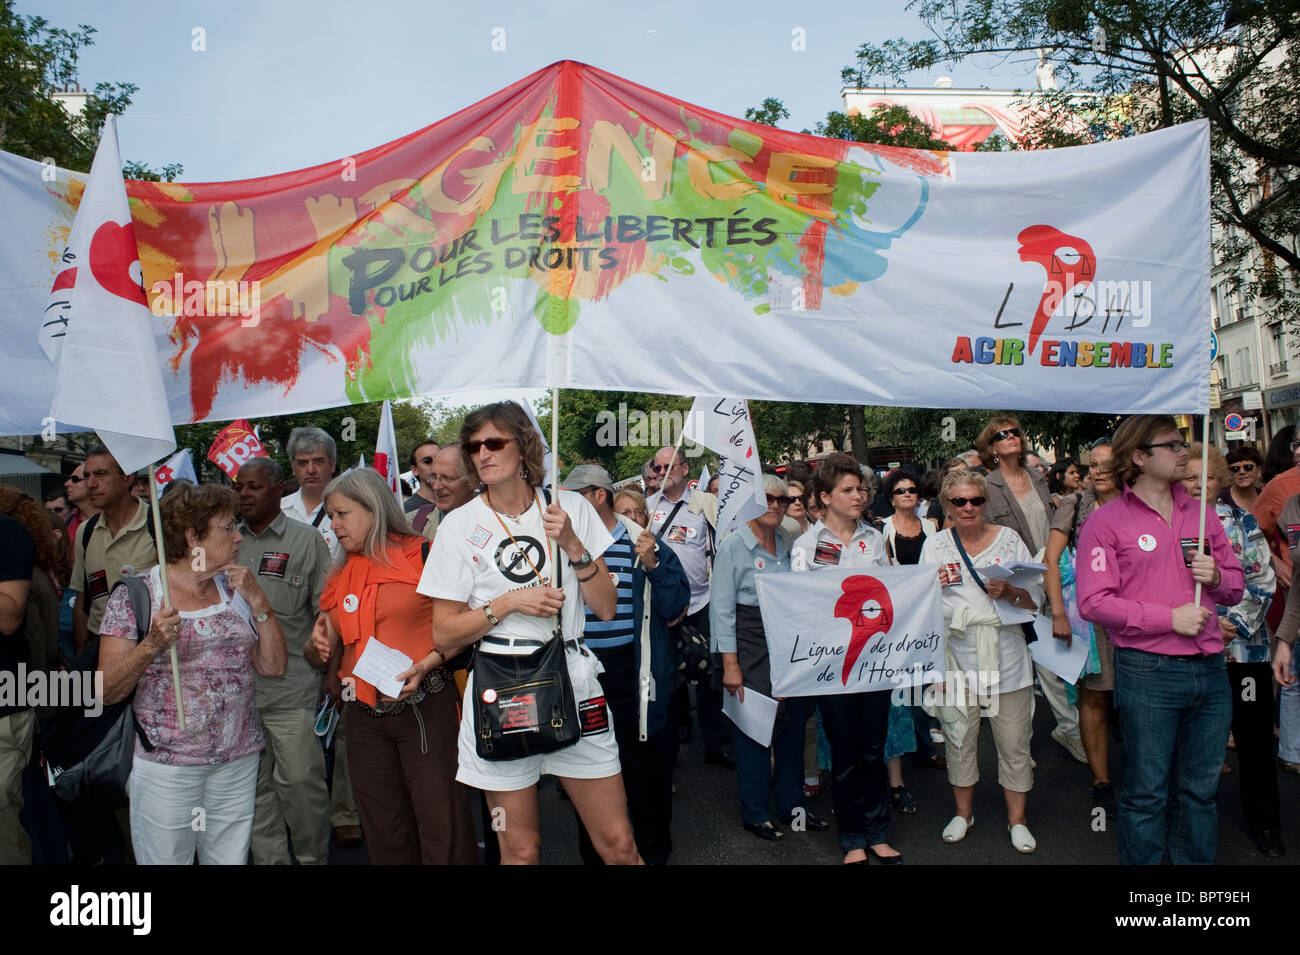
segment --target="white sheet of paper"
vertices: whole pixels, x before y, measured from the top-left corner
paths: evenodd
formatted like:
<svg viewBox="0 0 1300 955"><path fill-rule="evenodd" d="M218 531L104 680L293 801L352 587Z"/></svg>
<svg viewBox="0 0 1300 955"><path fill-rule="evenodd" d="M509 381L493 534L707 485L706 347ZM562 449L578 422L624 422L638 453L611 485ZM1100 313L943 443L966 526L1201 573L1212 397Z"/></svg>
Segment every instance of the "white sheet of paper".
<svg viewBox="0 0 1300 955"><path fill-rule="evenodd" d="M1064 640L1057 640L1052 634L1052 618L1042 614L1035 616L1034 627L1039 638L1029 648L1034 661L1070 683L1076 682L1086 665L1089 649L1088 641L1075 638L1070 641L1070 646L1067 650Z"/></svg>
<svg viewBox="0 0 1300 955"><path fill-rule="evenodd" d="M724 689L723 694L722 712L744 733L764 747L770 747L773 730L779 702L747 687L744 690L744 702L739 701L739 695L734 695Z"/></svg>
<svg viewBox="0 0 1300 955"><path fill-rule="evenodd" d="M396 698L401 692L403 683L396 679L397 675L409 669L413 662L411 658L397 650L384 645L372 636L367 643L353 670L354 676L374 686L379 693L391 698Z"/></svg>
<svg viewBox="0 0 1300 955"><path fill-rule="evenodd" d="M993 565L977 568L977 572L983 579L1005 580L1011 586L1023 589L1046 570L1045 565L1036 563L1015 561L1002 565ZM1036 616L1035 612L1019 608L1007 601L995 600L994 605L999 618L1003 624L1011 625L1034 621Z"/></svg>

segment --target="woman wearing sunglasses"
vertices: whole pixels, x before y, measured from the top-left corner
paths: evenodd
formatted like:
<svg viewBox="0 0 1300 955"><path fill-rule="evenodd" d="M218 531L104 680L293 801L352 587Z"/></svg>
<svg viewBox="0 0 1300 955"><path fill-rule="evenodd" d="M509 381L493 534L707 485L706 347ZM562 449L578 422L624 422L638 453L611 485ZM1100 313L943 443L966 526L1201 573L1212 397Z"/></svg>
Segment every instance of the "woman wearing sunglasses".
<svg viewBox="0 0 1300 955"><path fill-rule="evenodd" d="M946 627L945 654L946 678L938 708L947 750L949 780L952 785L957 812L944 829L941 838L951 844L962 840L973 823L973 787L978 780L977 743L982 709L990 716L1013 848L1022 853L1032 853L1037 845L1025 822L1026 795L1034 783L1030 757L1033 670L1021 626L1002 624L993 601L998 600L1022 610L1035 610L1043 597L1041 581L1021 588L980 573L992 565L1031 560L1027 547L1015 531L986 520L987 489L984 477L968 470L954 470L945 477L940 496L952 527L926 539L919 562L938 566Z"/></svg>
<svg viewBox="0 0 1300 955"><path fill-rule="evenodd" d="M498 832L502 863L536 864L540 849L537 784L543 773L559 777L601 858L608 864L641 864L629 818L612 722L598 678L600 664L583 642L585 603L601 621L614 619L617 593L601 554L614 542L592 505L578 493L563 490L548 504L541 486L544 479L542 441L522 408L513 402L499 402L476 409L465 417L460 436L466 474L476 474L483 493L444 517L417 590L433 599L434 653L451 652L478 643L476 653L529 658L555 638L564 640L564 659L584 730L577 742L549 752L493 761L479 754L475 730L491 731L478 703L491 707L498 699L491 687L478 696L474 671L469 677L460 727L458 781L484 791L493 820L505 820ZM536 731L543 716L523 704L500 716L518 732Z"/></svg>
<svg viewBox="0 0 1300 955"><path fill-rule="evenodd" d="M840 842L845 864L866 863L871 856L885 864L900 864L903 856L888 844L889 804L886 739L890 721L891 695L886 689L872 692L818 696L816 702L831 749L832 796ZM798 572L834 567L868 567L888 564L883 537L860 516L867 496L858 462L847 454L837 453L827 456L812 479L813 491L826 509L822 521L800 536L791 549L791 568Z"/></svg>
<svg viewBox="0 0 1300 955"><path fill-rule="evenodd" d="M758 574L787 572L790 568L790 541L780 525L790 503L786 483L774 474L764 474L763 479L768 505L766 512L720 540L713 567L709 605L712 653L722 654L724 690L743 702L746 690L772 696L767 643L758 604L756 581ZM776 841L784 835L774 824L768 800L769 783L774 779L778 821L787 826L800 814L808 831L824 831L830 827L806 810L802 782L805 727L812 706L806 698L796 697L781 700L769 749L733 726L733 746L744 828L763 840Z"/></svg>
<svg viewBox="0 0 1300 955"><path fill-rule="evenodd" d="M1258 498L1263 464L1262 457L1256 447L1240 444L1226 455L1226 464L1230 480L1220 493L1218 500L1224 504L1248 511L1252 510Z"/></svg>

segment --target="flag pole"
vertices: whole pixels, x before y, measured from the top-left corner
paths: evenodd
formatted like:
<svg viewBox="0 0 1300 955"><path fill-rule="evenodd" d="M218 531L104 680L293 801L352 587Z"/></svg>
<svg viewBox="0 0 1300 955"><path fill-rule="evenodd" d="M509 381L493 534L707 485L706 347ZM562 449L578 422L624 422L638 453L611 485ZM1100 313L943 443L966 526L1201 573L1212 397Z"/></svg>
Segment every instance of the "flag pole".
<svg viewBox="0 0 1300 955"><path fill-rule="evenodd" d="M559 393L560 389L557 387L552 389L552 396L551 447L551 487L554 498L558 503L558 492L559 488L558 475L558 431L559 409Z"/></svg>
<svg viewBox="0 0 1300 955"><path fill-rule="evenodd" d="M1209 433L1209 415L1208 411L1203 417L1201 470L1200 479L1200 499L1201 505L1197 548L1198 552L1203 550L1205 538L1206 516L1206 504L1211 502L1206 502L1207 484ZM1202 584L1198 581L1195 585L1194 603L1199 606L1201 598Z"/></svg>
<svg viewBox="0 0 1300 955"><path fill-rule="evenodd" d="M151 493L151 508L161 585L163 607L171 607L166 566L166 561L160 505L160 495L156 488L156 464L152 463L149 466L149 485ZM178 730L185 732L185 719L183 707L180 672L176 644L172 643L169 650L176 699Z"/></svg>

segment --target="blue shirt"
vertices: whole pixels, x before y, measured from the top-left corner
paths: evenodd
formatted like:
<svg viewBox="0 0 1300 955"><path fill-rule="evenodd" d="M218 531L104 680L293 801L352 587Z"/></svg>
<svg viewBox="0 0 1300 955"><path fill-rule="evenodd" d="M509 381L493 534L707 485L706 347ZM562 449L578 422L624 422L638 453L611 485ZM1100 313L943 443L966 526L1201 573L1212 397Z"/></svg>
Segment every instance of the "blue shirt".
<svg viewBox="0 0 1300 955"><path fill-rule="evenodd" d="M758 600L755 579L758 574L791 571L790 544L784 530L778 527L775 531L776 556L764 550L747 524L743 524L719 543L712 576L712 590L709 603L711 638L711 651L717 653L737 653L736 629L736 604L758 607Z"/></svg>
<svg viewBox="0 0 1300 955"><path fill-rule="evenodd" d="M603 621L596 617L589 608L585 608L584 638L587 644L594 649L607 649L633 644L636 634L636 622L633 615L633 566L635 553L626 529L619 520L612 531L613 543L603 555L610 573L614 578L617 594L617 603L615 615L610 621Z"/></svg>

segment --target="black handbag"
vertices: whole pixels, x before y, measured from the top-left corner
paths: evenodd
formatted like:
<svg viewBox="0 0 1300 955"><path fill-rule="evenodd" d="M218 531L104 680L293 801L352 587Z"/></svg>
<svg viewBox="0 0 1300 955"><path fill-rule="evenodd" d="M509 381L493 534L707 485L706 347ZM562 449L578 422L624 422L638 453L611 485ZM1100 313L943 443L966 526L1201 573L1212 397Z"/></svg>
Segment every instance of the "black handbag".
<svg viewBox="0 0 1300 955"><path fill-rule="evenodd" d="M677 669L686 683L708 686L714 667L709 649L710 639L694 624L683 622L670 629L678 661ZM661 543L663 535L672 524L674 518L685 503L685 498L674 506L654 538Z"/></svg>
<svg viewBox="0 0 1300 955"><path fill-rule="evenodd" d="M552 639L530 654L520 655L477 652L472 663L474 687L474 724L477 754L485 760L502 761L556 751L575 744L581 737L578 709L566 661L566 642L562 632L560 618L557 614ZM562 588L561 559L555 561L557 587Z"/></svg>

